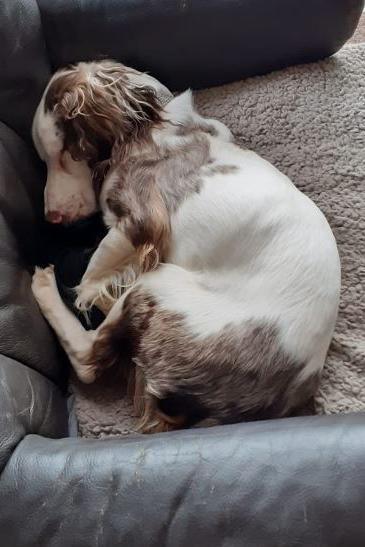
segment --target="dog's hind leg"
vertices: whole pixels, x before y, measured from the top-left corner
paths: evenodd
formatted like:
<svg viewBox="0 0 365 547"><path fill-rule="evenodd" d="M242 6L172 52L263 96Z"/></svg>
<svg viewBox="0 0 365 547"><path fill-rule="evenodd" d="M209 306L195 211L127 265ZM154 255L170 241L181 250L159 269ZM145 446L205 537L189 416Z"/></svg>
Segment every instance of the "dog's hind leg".
<svg viewBox="0 0 365 547"><path fill-rule="evenodd" d="M80 322L65 305L60 296L56 283L53 265L44 269L36 268L32 281L32 290L42 312L56 333L62 346L67 354L72 365L79 379L85 383L91 383L95 380L97 372L113 363L104 364L104 366L99 366L98 360L93 359L95 345L98 341L100 337L100 330L109 324L114 322L116 318L120 316L123 306L123 302L129 291L127 290L110 309L105 308L106 318L96 331L90 330L85 330Z"/></svg>

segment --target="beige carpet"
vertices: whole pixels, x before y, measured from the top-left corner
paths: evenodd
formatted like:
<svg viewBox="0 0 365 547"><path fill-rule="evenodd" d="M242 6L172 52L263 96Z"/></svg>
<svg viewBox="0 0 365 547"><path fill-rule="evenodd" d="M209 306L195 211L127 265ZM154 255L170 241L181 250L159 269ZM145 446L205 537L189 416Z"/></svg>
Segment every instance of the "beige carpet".
<svg viewBox="0 0 365 547"><path fill-rule="evenodd" d="M333 413L365 410L365 76L365 44L346 47L333 58L309 65L293 67L264 76L253 78L226 86L203 91L195 96L201 113L220 119L230 127L240 145L253 149L288 175L324 212L336 236L341 256L343 274L341 304L335 335L330 349L319 392L315 401L315 412L320 413ZM83 386L74 382L75 399L80 435L99 438L108 435L121 435L133 431L134 421L129 415L131 410L123 395L123 386L115 378L109 377L95 385Z"/></svg>

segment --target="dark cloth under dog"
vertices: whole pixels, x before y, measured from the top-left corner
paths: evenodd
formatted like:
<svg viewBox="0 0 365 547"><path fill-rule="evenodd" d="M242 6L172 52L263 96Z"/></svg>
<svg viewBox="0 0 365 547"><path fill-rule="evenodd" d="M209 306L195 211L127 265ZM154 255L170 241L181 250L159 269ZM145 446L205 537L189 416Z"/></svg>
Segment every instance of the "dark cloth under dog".
<svg viewBox="0 0 365 547"><path fill-rule="evenodd" d="M79 284L86 269L91 256L101 240L106 235L107 230L103 222L101 214L96 214L86 219L82 220L68 226L55 225L47 224L43 230L43 247L39 262L42 267L49 264L54 264L57 285L61 296L67 306L79 319L86 329L97 328L104 318L103 314L94 306L87 315L79 312L74 306L76 295L74 288Z"/></svg>

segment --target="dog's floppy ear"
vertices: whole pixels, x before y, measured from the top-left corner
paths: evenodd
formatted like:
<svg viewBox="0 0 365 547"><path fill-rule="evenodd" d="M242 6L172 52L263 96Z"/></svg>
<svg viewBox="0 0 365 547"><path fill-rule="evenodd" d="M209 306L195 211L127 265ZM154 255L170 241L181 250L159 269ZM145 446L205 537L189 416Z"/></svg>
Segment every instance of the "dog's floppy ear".
<svg viewBox="0 0 365 547"><path fill-rule="evenodd" d="M170 219L166 205L157 186L155 184L150 190L148 200L142 210L142 218L132 220L131 237L132 242L136 248L139 261L140 271L145 272L155 269L163 260L167 253L170 242L171 232Z"/></svg>
<svg viewBox="0 0 365 547"><path fill-rule="evenodd" d="M133 77L133 71L118 63L105 61L89 65L82 63L60 73L48 89L45 105L49 104L57 117L64 133L64 148L69 151L74 160L84 160L94 163L110 158L114 145L122 145L136 138L144 138L153 124L160 123L162 110L153 88L138 84Z"/></svg>
<svg viewBox="0 0 365 547"><path fill-rule="evenodd" d="M140 271L145 272L155 269L164 259L168 253L171 237L170 215L167 206L156 179L156 174L145 168L142 161L141 165L134 165L132 169L126 164L121 163L113 173L115 187L110 190L106 201L109 209L119 220L123 222L125 233L135 249Z"/></svg>

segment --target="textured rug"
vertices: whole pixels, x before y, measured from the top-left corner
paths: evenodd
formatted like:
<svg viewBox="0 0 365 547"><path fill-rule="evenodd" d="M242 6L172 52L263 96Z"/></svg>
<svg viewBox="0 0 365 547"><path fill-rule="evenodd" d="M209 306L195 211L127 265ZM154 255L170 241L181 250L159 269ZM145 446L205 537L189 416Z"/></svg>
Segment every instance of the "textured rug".
<svg viewBox="0 0 365 547"><path fill-rule="evenodd" d="M315 412L319 414L365 410L365 107L365 44L346 46L335 57L313 64L293 67L264 76L252 78L226 86L202 91L196 94L196 102L201 113L221 120L231 128L238 144L254 150L271 162L291 178L297 186L319 206L326 216L333 230L338 243L342 265L342 289L340 309L335 334L330 348L319 391L315 400ZM89 437L98 437L127 434L134 431L135 422L121 382L111 374L94 385L84 386L74 380L71 386L75 396L75 407L79 425L79 434Z"/></svg>

